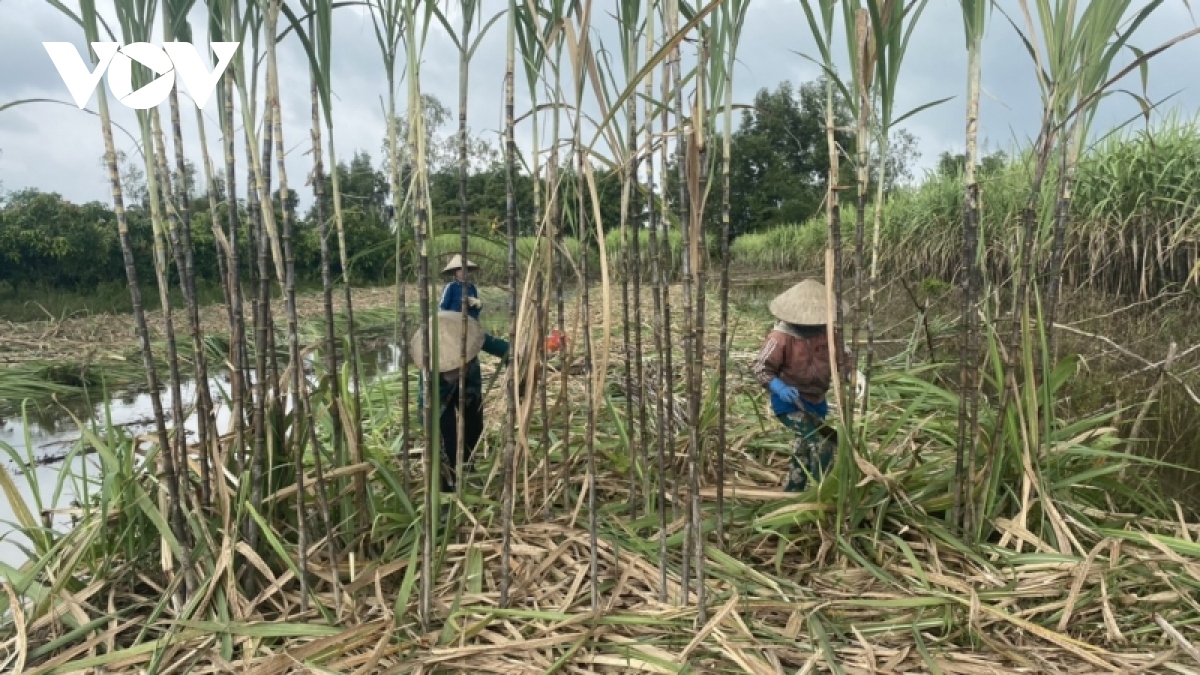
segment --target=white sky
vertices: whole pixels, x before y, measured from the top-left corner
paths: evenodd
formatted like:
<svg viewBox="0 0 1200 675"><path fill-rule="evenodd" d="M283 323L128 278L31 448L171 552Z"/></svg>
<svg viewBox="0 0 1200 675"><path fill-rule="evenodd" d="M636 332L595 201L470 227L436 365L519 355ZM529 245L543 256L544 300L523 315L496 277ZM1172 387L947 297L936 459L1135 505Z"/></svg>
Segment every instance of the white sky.
<svg viewBox="0 0 1200 675"><path fill-rule="evenodd" d="M72 201L109 200L98 119L69 105L33 104L0 111L0 189L10 191L28 187L57 192ZM902 70L896 107L899 112L951 95L956 98L906 121L903 126L917 137L921 154L918 170L931 167L942 150L962 151L966 57L959 4L950 0L930 0L913 37ZM385 132L381 103L387 84L370 16L361 8L346 8L335 11L334 69L336 147L340 160L348 161L356 149L366 150L378 166ZM29 97L71 100L41 41L71 41L83 50L82 30L43 0L4 0L0 6L0 105ZM750 103L756 91L790 79L796 86L817 76L819 70L796 52L816 56L815 48L799 0L752 0L746 21L734 83L735 103ZM1041 109L1033 65L1013 28L1000 13L992 13L985 42L981 134L991 150L1026 143L1036 131ZM290 188L300 191L302 209L311 201L311 191L302 184L311 167L309 135L310 107L308 69L297 39L281 45L282 93ZM500 20L480 45L470 71L469 123L475 133L496 137L501 128L505 34ZM1151 63L1149 93L1154 101L1173 95L1162 110L1192 118L1200 104L1200 86L1194 72L1200 63L1200 37L1173 47ZM421 69L423 88L457 112L458 56L452 43L439 26L432 29ZM1149 49L1197 25L1183 0L1167 0L1131 41L1138 48ZM1104 102L1095 127L1104 129L1136 115L1140 109L1128 96L1116 95ZM605 1L596 1L594 38L617 53L616 26ZM185 103L184 128L188 158L199 166L199 148L194 109ZM529 104L524 74L517 71L517 115L527 112ZM206 106L210 151L217 157L215 103ZM118 122L133 130L135 114L109 98ZM532 125L527 121L516 129L517 143L527 151L532 147ZM589 86L585 93L585 108L598 117L595 95ZM133 156L134 143L118 131L118 147ZM193 17L192 28L202 35L205 24L198 8ZM503 10L503 0L486 0L485 13ZM1014 17L1020 16L1016 0L999 3ZM1136 72L1122 86L1141 90ZM111 1L101 0L100 7L112 23ZM246 166L239 142L238 164ZM405 92L401 88L398 106L403 109ZM87 108L97 110L94 94ZM197 35L198 48L206 41Z"/></svg>

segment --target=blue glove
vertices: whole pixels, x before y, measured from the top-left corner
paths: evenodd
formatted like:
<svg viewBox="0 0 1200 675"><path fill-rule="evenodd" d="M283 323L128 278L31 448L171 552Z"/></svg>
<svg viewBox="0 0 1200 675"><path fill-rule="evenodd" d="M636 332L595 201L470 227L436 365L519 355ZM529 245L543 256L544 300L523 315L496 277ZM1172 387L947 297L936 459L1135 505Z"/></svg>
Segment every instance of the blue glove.
<svg viewBox="0 0 1200 675"><path fill-rule="evenodd" d="M800 397L797 389L788 385L779 378L774 378L770 383L770 391L784 401L796 405L800 405Z"/></svg>

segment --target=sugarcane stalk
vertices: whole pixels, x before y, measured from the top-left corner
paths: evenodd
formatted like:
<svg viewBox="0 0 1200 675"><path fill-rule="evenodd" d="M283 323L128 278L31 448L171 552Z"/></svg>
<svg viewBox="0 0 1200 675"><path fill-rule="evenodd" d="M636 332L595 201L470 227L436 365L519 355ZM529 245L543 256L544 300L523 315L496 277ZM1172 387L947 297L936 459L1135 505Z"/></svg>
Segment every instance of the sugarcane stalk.
<svg viewBox="0 0 1200 675"><path fill-rule="evenodd" d="M400 363L407 363L409 351L408 338L406 274L403 262L402 247L404 228L408 223L403 206L401 160L397 127L396 98L396 64L401 33L399 8L393 0L378 0L371 5L371 16L376 25L376 33L382 54L387 84L387 132L389 183L392 211L392 223L396 240L395 261L396 268L395 279L397 298L396 334L395 341L400 350ZM402 465L401 485L408 490L410 478L410 383L407 375L401 378L401 434L399 449Z"/></svg>
<svg viewBox="0 0 1200 675"><path fill-rule="evenodd" d="M664 338L667 316L664 312L665 285L663 281L663 266L657 236L659 216L654 203L655 176L653 156L655 142L654 129L654 118L652 113L653 71L647 74L645 85L646 139L646 204L649 221L649 232L648 239L652 281L653 323L653 338L658 359L655 405L657 427L656 444L657 475L655 482L657 487L658 535L658 569L659 575L658 600L665 603L668 597L667 580L667 508L666 485L667 467L665 454L666 450L666 431L668 427L663 400L666 393L666 366L669 345ZM647 14L647 32L646 47L647 61L652 56L654 45L654 19L656 10L653 6ZM662 244L669 249L669 241Z"/></svg>
<svg viewBox="0 0 1200 675"><path fill-rule="evenodd" d="M328 146L330 157L334 213L341 269L341 277L347 322L346 340L351 384L353 388L353 409L349 411L343 410L350 422L351 434L347 440L350 452L350 461L357 465L363 462L362 406L361 401L362 385L359 368L358 346L355 325L348 254L345 237L344 215L342 205L339 174L333 132L333 120L327 106L325 120L329 137ZM367 486L364 474L358 472L354 478L354 519L356 531L363 532L367 527Z"/></svg>
<svg viewBox="0 0 1200 675"><path fill-rule="evenodd" d="M663 173L663 193L660 199L661 216L659 220L663 238L659 253L662 259L660 270L662 302L663 352L663 384L660 390L660 398L665 397L663 402L666 407L666 423L660 426L660 434L665 426L666 434L667 463L670 472L662 475L664 480L669 474L672 486L672 519L677 517L680 498L677 464L675 460L676 445L674 424L675 418L674 374L673 363L674 343L672 337L670 287L674 274L674 258L670 242L669 201L667 197L668 145L669 121L672 79L672 64L669 59L663 62L663 75L661 116L662 140L660 144L660 163ZM665 5L659 5L664 11L663 37L667 40L667 28L670 24L665 14Z"/></svg>
<svg viewBox="0 0 1200 675"><path fill-rule="evenodd" d="M622 344L625 410L629 481L629 510L631 520L636 520L638 512L639 474L641 459L639 455L638 420L634 411L634 361L631 319L631 277L634 269L630 232L634 216L632 207L636 185L636 101L632 99L627 104L626 114L627 130L625 147L619 149L619 156L622 163L620 209ZM618 7L618 20L626 78L632 78L636 70L638 2L621 2ZM632 237L635 241L639 233L635 230ZM639 388L637 398L642 398ZM632 301L636 305L638 296Z"/></svg>
<svg viewBox="0 0 1200 675"><path fill-rule="evenodd" d="M723 126L721 157L721 267L720 290L720 331L718 353L718 431L716 515L716 531L718 546L723 549L726 545L724 495L726 475L725 456L727 451L728 381L729 320L730 254L730 201L731 191L730 172L733 128L732 123L732 83L740 23L740 19L737 24L729 25L730 41L723 76L724 107L722 112Z"/></svg>
<svg viewBox="0 0 1200 675"><path fill-rule="evenodd" d="M631 98L629 103L628 144L631 153L628 180L630 187L630 195L627 207L633 231L631 257L632 296L634 300L633 315L633 359L635 366L634 378L637 395L637 433L630 432L631 438L636 439L636 460L644 473L648 469L647 458L648 430L645 371L643 361L642 271L640 242L642 229L640 216L641 210L637 200L639 195L638 168L640 153L638 145L636 98ZM647 513L653 507L647 479L642 479ZM637 67L636 50L631 48L627 72L635 72Z"/></svg>
<svg viewBox="0 0 1200 675"><path fill-rule="evenodd" d="M268 399L270 392L268 354L271 348L267 326L271 319L269 312L270 283L269 274L269 251L265 239L261 194L269 185L269 175L264 175L263 168L255 157L257 143L250 125L244 125L248 172L247 179L248 209L251 220L250 240L255 243L253 254L257 262L255 281L258 291L252 312L255 334L253 432L253 452L251 462L251 499L260 504L264 494L269 493L269 488L264 483L267 479L268 436L267 431ZM260 532L257 522L251 524L247 538L251 548L257 548ZM243 117L255 117L256 113L243 90ZM263 143L267 145L274 130L268 125L263 132Z"/></svg>
<svg viewBox="0 0 1200 675"><path fill-rule="evenodd" d="M585 190L587 150L582 141L583 112L582 107L584 86L590 54L591 0L585 0L577 9L578 23L578 57L574 59L576 67L574 71L573 146L575 165L576 222L580 245L579 281L581 298L582 334L584 345L586 416L585 449L587 465L586 481L589 543L589 573L591 608L598 612L600 605L598 559L598 520L596 494L597 474L595 445L596 419L596 408L593 343L590 324L591 319L589 261L589 250L591 227L599 227L598 223L590 224L585 208Z"/></svg>
<svg viewBox="0 0 1200 675"><path fill-rule="evenodd" d="M564 217L560 181L559 152L561 105L563 98L560 67L555 67L554 88L555 102L552 125L552 152L550 158L549 173L552 193L551 206L554 236L556 240L555 261L557 327L561 334L566 334L565 296L564 289L566 278L566 258ZM566 474L571 464L571 418L572 408L569 399L570 357L572 352L569 346L562 356L559 377L560 389L556 406L562 417L562 460L563 510L570 510L570 482ZM562 40L558 44L558 58L556 64L561 61ZM582 238L577 236L581 252L586 256Z"/></svg>
<svg viewBox="0 0 1200 675"><path fill-rule="evenodd" d="M429 271L428 235L429 215L425 190L426 150L424 142L424 121L420 82L419 55L423 42L418 39L418 0L405 0L404 12L406 56L408 64L409 154L412 164L410 200L414 211L415 243L418 253L418 286L420 321L419 338L424 363L418 364L423 376L424 416L423 423L425 432L423 511L421 515L421 568L419 598L419 620L427 630L433 619L433 587L435 570L433 551L437 517L435 509L439 484L437 477L440 465L438 415L440 404L440 376L436 367L438 360L438 342L435 338L436 330L431 321L431 294Z"/></svg>
<svg viewBox="0 0 1200 675"><path fill-rule="evenodd" d="M196 293L195 274L190 218L190 196L187 189L187 179L178 91L173 87L168 97L178 178L175 206L178 215L178 227L173 232L179 243L175 246L181 286L185 296L193 351L193 363L196 381L197 431L200 451L199 456L201 503L207 507L211 499L210 457L214 455L210 443L215 423L212 414L212 404L208 383L207 355L204 348ZM167 1L164 5L163 19L164 39L171 40L176 36L175 22L179 19L174 15L174 4ZM191 32L184 21L181 27L186 34Z"/></svg>
<svg viewBox="0 0 1200 675"><path fill-rule="evenodd" d="M675 179L678 196L682 266L681 270L683 315L682 342L685 368L684 375L689 422L688 449L686 464L690 484L697 456L698 436L696 429L698 403L695 372L696 360L695 302L693 297L694 271L691 212L689 199L687 143L684 116L681 66L682 50L676 45L668 60L674 84L673 94L675 125ZM683 573L681 577L681 595L685 606L690 600L689 586L691 579L691 553L698 537L695 515L688 508L683 551ZM669 0L667 4L668 18L666 23L676 31L679 26L679 0ZM676 492L681 481L676 481ZM692 119L693 130L697 122Z"/></svg>
<svg viewBox="0 0 1200 675"><path fill-rule="evenodd" d="M310 76L311 120L310 134L313 169L311 181L314 195L314 207L318 229L324 327L324 347L323 351L329 400L328 408L333 465L344 466L348 463L347 442L345 429L343 393L340 381L337 332L334 321L331 258L329 247L330 224L325 187L322 132L322 109L329 113L331 105L329 98L329 71L331 67L331 21L327 15L332 9L327 3L319 2L309 9L308 30L315 56L309 70ZM346 481L338 480L334 489L341 497L342 513L332 521L344 524L353 500L346 493ZM327 532L330 542L330 555L335 564L338 559L337 526ZM339 169L334 162L330 180L335 180ZM319 470L317 476L319 487L325 483ZM353 536L346 533L347 541ZM329 505L323 501L323 509Z"/></svg>
<svg viewBox="0 0 1200 675"><path fill-rule="evenodd" d="M233 305L232 312L231 357L232 421L235 437L235 451L239 473L244 473L248 467L246 429L246 395L249 390L247 340L244 313L243 291L241 286L240 241L239 231L240 217L238 202L234 146L234 89L237 70L229 67L224 76L224 89L222 127L222 141L225 164L225 177L226 199L228 205L230 258L227 272Z"/></svg>
<svg viewBox="0 0 1200 675"><path fill-rule="evenodd" d="M234 315L234 284L229 273L229 261L233 247L226 237L221 223L216 192L217 179L207 145L204 119L201 110L196 108L197 125L203 165L205 174L212 230L216 249L220 280L225 304L226 315L229 323L231 352L229 360L231 380L236 383L239 373L232 350L236 345L236 321ZM210 443L207 452L213 453L203 460L207 463L216 458L220 449L219 431L214 416L214 408L209 395L209 415ZM211 492L211 479L203 481L206 487ZM230 389L234 397L238 396L236 385ZM206 466L202 465L202 470L207 470Z"/></svg>
<svg viewBox="0 0 1200 675"><path fill-rule="evenodd" d="M856 32L857 66L855 72L855 93L858 97L856 135L856 163L857 186L855 210L855 304L853 316L852 341L854 354L859 352L860 338L864 314L864 301L863 280L865 269L865 241L867 198L869 187L869 172L870 122L872 105L871 88L873 60L876 46L870 28L869 12L865 9L860 9L854 14ZM856 413L865 415L865 397ZM852 425L847 429L856 429Z"/></svg>
<svg viewBox="0 0 1200 675"><path fill-rule="evenodd" d="M506 428L502 473L503 528L500 603L501 607L508 607L511 578L511 548L515 483L513 466L517 429L517 395L519 384L519 351L517 347L517 260L516 200L516 160L514 136L514 98L516 7L515 0L509 0L504 93L505 121L506 209L508 256L509 324L509 340L512 371L506 398Z"/></svg>
<svg viewBox="0 0 1200 675"><path fill-rule="evenodd" d="M175 534L184 557L181 561L185 581L186 597L190 597L194 589L190 551L191 539L184 512L187 485L186 442L178 360L168 282L168 263L160 207L160 188L155 160L158 146L154 144L151 127L151 116L144 111L138 111L143 145L147 150L145 160L154 244L154 264L163 316L170 390L172 397L171 413L174 433L168 438L165 431L161 439L164 443L160 449L164 457L170 457L175 469L168 478L174 484L174 495L171 495L170 516Z"/></svg>
<svg viewBox="0 0 1200 675"><path fill-rule="evenodd" d="M179 544L183 566L190 564L190 548L182 535L181 518L177 517L181 501L176 474L175 458L172 453L164 416L157 373L151 347L149 329L146 319L133 252L112 129L112 121L105 88L99 87L96 92L102 137L105 148L105 158L126 278L141 349L142 360L154 417L155 433L162 456L163 478L168 492L170 528ZM95 0L80 0L80 16L87 42L91 44L100 41ZM173 597L177 606L182 606L185 594L178 584Z"/></svg>
<svg viewBox="0 0 1200 675"><path fill-rule="evenodd" d="M986 7L981 0L963 1L964 24L967 41L968 59L966 127L966 163L964 177L962 272L960 371L960 395L955 463L955 502L952 520L965 536L973 535L976 509L968 494L968 487L974 484L976 469L976 422L973 405L977 395L976 375L978 367L976 353L976 296L979 291L978 270L979 185L976 168L978 161L978 125L981 76L981 51ZM968 472L964 475L964 456L968 459Z"/></svg>
<svg viewBox="0 0 1200 675"><path fill-rule="evenodd" d="M167 213L169 226L164 229L186 304L191 305L194 299L188 287L186 266L183 253L178 212L173 203L173 192L167 158L165 141L158 110L150 110L151 123L155 142L154 154L159 180L159 196L163 208ZM188 445L185 424L185 407L182 397L182 376L176 363L174 368L179 384L178 392L173 387L172 415L176 431L175 440L180 466L188 467ZM181 495L188 499L190 483L188 475L185 470L179 475ZM203 350L196 333L189 331L193 341L193 361ZM207 385L206 380L197 380L197 393Z"/></svg>
<svg viewBox="0 0 1200 675"><path fill-rule="evenodd" d="M462 31L459 36L460 67L459 74L459 112L458 116L459 182L460 250L464 280L469 274L467 265L468 247L468 227L469 213L467 191L468 171L467 106L468 102L469 56L468 47L472 23L475 16L475 0L462 0ZM467 353L469 309L466 281L461 286L461 332L458 383L458 405L455 466L457 474L455 484L455 496L461 500L465 449L465 432Z"/></svg>
<svg viewBox="0 0 1200 675"><path fill-rule="evenodd" d="M690 322L690 350L688 367L689 441L689 494L692 544L694 548L696 593L699 623L707 622L703 520L700 499L700 477L704 455L703 438L699 433L704 359L704 293L705 285L703 251L704 233L703 220L707 178L707 145L704 107L707 93L708 36L703 28L699 39L698 52L696 103L693 107L686 151L687 163L683 169L687 182L686 197L691 200L686 218L681 220L684 230L692 230L683 245L685 256L684 303L694 305L694 313L685 311L685 325ZM686 278L690 267L695 279Z"/></svg>
<svg viewBox="0 0 1200 675"><path fill-rule="evenodd" d="M295 263L292 242L292 228L293 212L287 178L276 44L274 28L278 16L280 0L273 0L269 14L267 40L267 83L268 93L266 105L267 118L272 128L278 167L279 191L283 224L281 248L284 255L283 265L284 275L281 281L284 285L291 381L291 410L292 416L291 437L284 439L285 448L293 457L297 495L297 529L301 612L308 612L309 579L308 554L309 524L306 503L304 448L301 417L306 406L300 401L303 394L301 384L303 365L300 352L296 306ZM273 203L267 202L267 209L273 209ZM334 586L338 585L337 575L334 575ZM276 380L276 386L281 389L283 385Z"/></svg>

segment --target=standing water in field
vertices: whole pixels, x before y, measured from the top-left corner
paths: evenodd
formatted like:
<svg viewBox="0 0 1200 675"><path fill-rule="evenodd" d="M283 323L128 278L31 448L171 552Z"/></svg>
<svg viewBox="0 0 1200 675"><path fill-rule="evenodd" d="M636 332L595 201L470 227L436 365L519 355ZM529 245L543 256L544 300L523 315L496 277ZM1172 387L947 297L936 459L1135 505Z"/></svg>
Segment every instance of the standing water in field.
<svg viewBox="0 0 1200 675"><path fill-rule="evenodd" d="M80 512L78 503L84 482L94 486L100 476L100 462L75 420L103 437L103 430L108 426L131 437L155 434L155 424L150 394L143 387L114 395L108 401L90 402L85 398L31 401L22 409L20 403L0 405L0 459L33 517L44 525L63 531L72 527L72 517ZM11 502L0 492L0 564L18 567L28 559L20 547L29 547L29 540L14 527L18 519ZM364 382L398 371L402 368L400 348L389 340L359 351ZM230 384L228 373L223 371L209 379L209 390L216 409L217 427L223 432L229 428L230 410L224 403ZM194 379L181 382L181 393L187 412L185 427L190 441L196 442L198 426L194 411L197 389ZM173 403L170 387L164 385L160 393L169 430ZM310 363L321 357L315 355L305 359ZM285 398L285 409L290 408L290 398Z"/></svg>

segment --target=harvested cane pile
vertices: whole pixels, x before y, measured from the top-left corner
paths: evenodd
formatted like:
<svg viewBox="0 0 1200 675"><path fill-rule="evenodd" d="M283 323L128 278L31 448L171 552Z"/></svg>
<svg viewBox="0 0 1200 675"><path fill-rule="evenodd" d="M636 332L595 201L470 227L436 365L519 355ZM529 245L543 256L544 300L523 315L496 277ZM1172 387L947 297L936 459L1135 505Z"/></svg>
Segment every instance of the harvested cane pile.
<svg viewBox="0 0 1200 675"><path fill-rule="evenodd" d="M1042 673L1183 672L1196 656L1194 591L1200 572L1184 555L1199 530L1194 526L1153 524L1153 533L1124 530L1095 537L1086 556L1059 554L1015 524L1008 524L1009 546L996 548L984 559L915 533L884 534L868 560L857 550L844 552L830 534L816 534L772 562L772 537L750 537L725 553L709 550L709 619L700 624L695 608L679 607L678 575L668 576L668 603L661 602L654 548L608 520L597 549L602 597L599 613L590 611L588 531L578 525L578 514L564 514L552 520L513 529L511 606L498 609L500 532L480 525L459 532L467 543L447 545L438 583L435 628L424 632L414 619L416 598L398 604L413 587L413 559L370 561L344 582L343 594L354 597L328 625L314 612L301 613L291 573L281 574L259 597L231 603L228 623L180 620L171 611L152 619L160 590L99 580L52 603L60 609L34 619L15 613L14 634L3 646L5 666L38 664L28 673L79 672L104 664L107 672L141 672L156 659L172 672L216 673L355 672L480 672L499 673L682 672L685 664L694 672L847 672ZM211 583L214 589L229 583L235 571L225 563ZM327 592L319 598L331 611L335 604ZM799 553L818 545L815 557Z"/></svg>

